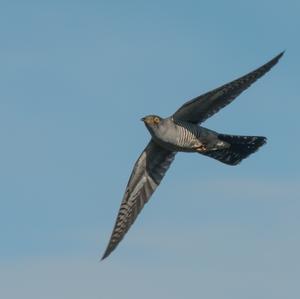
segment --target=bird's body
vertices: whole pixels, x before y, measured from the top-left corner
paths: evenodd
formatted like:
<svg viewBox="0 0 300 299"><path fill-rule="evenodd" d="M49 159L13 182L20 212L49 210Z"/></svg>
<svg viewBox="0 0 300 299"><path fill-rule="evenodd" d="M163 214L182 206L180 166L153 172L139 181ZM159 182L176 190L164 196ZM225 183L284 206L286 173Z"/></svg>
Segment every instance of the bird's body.
<svg viewBox="0 0 300 299"><path fill-rule="evenodd" d="M170 117L163 119L158 116L151 115L144 118L144 121L154 141L163 147L171 151L182 152L201 152L215 150L219 149L228 148L230 145L227 143L218 139L218 133L208 129L189 122L182 121L180 120L176 120L172 117ZM159 123L155 125L151 125L151 118L156 117L160 119ZM150 123L146 122L150 119Z"/></svg>
<svg viewBox="0 0 300 299"><path fill-rule="evenodd" d="M262 66L240 78L195 98L187 102L182 106L171 116L166 118L162 118L156 115L148 115L142 119L150 133L152 138L136 162L131 175L121 204L110 240L102 259L106 258L117 246L129 229L132 224L159 184L174 159L177 152L195 152L217 160L228 165L236 165L253 153L265 143L267 138L259 136L244 136L221 134L198 125L229 104L240 94L259 78L267 72L276 64L283 54L283 52Z"/></svg>

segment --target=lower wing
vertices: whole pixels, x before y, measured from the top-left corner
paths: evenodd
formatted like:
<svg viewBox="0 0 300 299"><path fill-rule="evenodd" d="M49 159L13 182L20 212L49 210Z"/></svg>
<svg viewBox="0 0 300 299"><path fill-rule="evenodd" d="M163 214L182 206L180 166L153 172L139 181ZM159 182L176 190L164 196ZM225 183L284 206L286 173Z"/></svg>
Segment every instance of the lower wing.
<svg viewBox="0 0 300 299"><path fill-rule="evenodd" d="M133 223L144 206L148 201L152 194L160 183L170 165L174 159L176 153L163 148L151 140L138 159L135 164L126 189L117 217L116 221L109 243L103 256L102 260L106 258L117 246L123 238Z"/></svg>

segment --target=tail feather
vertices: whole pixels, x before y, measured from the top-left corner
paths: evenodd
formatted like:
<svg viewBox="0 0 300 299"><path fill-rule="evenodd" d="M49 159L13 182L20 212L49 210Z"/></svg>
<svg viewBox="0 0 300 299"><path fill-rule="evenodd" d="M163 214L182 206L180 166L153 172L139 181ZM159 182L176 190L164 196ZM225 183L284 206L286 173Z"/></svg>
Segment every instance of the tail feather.
<svg viewBox="0 0 300 299"><path fill-rule="evenodd" d="M266 137L254 136L243 136L231 135L219 134L218 137L221 140L231 145L230 147L225 149L215 150L208 152L202 153L205 155L220 161L221 162L230 165L236 165L253 153L257 151L260 147L266 143Z"/></svg>

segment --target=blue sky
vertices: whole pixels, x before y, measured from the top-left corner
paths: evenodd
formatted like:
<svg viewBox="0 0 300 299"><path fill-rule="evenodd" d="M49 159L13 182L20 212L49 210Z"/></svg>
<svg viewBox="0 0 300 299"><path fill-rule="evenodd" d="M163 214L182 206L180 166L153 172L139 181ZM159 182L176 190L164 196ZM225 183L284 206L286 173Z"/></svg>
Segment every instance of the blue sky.
<svg viewBox="0 0 300 299"><path fill-rule="evenodd" d="M71 1L1 1L0 18L0 143L0 264L1 298L73 298L181 298L265 298L299 298L300 251L299 216L300 205L299 140L299 38L299 1L230 1ZM108 241L125 187L134 162L149 139L148 133L139 119L146 114L170 115L185 101L242 75L266 62L283 50L287 50L279 64L230 105L205 123L207 127L225 133L268 136L268 145L236 167L229 167L200 155L179 154L157 191L117 250L105 262L97 263Z"/></svg>

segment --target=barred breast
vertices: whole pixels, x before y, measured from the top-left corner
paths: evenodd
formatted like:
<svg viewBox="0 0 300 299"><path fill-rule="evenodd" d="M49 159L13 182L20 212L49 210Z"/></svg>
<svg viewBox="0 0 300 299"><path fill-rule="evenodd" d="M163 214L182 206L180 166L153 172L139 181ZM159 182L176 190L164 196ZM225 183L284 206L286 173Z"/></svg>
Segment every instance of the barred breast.
<svg viewBox="0 0 300 299"><path fill-rule="evenodd" d="M201 137L203 138L205 134L204 130L200 127L191 123L180 121L174 121L175 127L176 125L177 135L175 140L175 144L180 150L187 151L192 151L197 147L202 146Z"/></svg>
<svg viewBox="0 0 300 299"><path fill-rule="evenodd" d="M167 149L172 151L193 152L197 151L197 149L202 148L204 145L206 149L213 149L218 142L217 133L213 131L188 122L183 121L179 120L175 120L172 118L168 118L163 120L159 126L155 127L150 131L155 141L163 147Z"/></svg>

